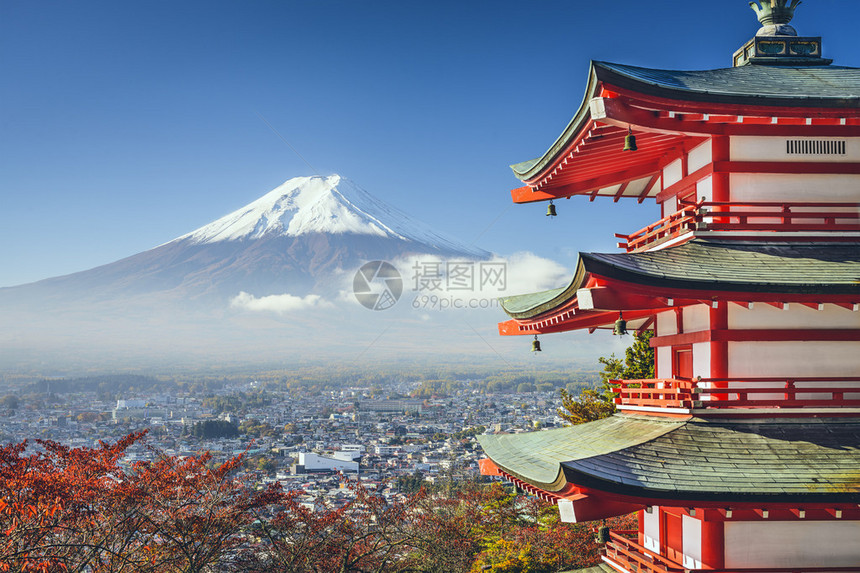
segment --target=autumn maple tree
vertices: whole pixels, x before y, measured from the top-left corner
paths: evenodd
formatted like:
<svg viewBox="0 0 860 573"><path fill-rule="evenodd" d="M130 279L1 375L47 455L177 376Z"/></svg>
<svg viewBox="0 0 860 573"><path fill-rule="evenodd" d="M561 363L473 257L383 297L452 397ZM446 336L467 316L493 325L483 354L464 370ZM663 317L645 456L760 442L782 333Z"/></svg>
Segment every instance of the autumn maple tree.
<svg viewBox="0 0 860 573"><path fill-rule="evenodd" d="M132 540L126 535L127 543L123 543L121 531L129 527L121 513L116 510L123 473L117 462L131 445L141 439L145 433L133 433L111 445L102 443L96 448L69 448L53 441L36 440L39 451L27 454L28 442L6 445L0 451L0 570L9 571L70 571L99 569L102 562L111 561L111 571L118 571L130 563L126 555Z"/></svg>
<svg viewBox="0 0 860 573"><path fill-rule="evenodd" d="M241 461L241 455L210 468L210 454L180 458L158 455L156 462L140 462L125 470L119 463L128 448L143 438L144 432L131 434L111 445L102 443L96 448L69 448L53 441L36 440L39 451L27 454L28 442L5 446L0 454L0 570L11 571L201 572L224 559L243 542L242 527L254 520L254 515L280 499L281 493L274 489L254 492L231 476Z"/></svg>
<svg viewBox="0 0 860 573"><path fill-rule="evenodd" d="M260 572L322 573L465 573L471 571L537 573L594 564L597 549L590 526L558 523L556 508L535 498L522 496L498 483L460 482L437 494L421 489L409 495L382 495L387 484L350 480L342 476L341 496L313 498L300 491L283 492L278 485L258 489L240 478L243 455L216 464L208 453L178 458L150 449L152 461L129 464L122 461L129 448L146 437L139 431L111 444L101 443L95 448L71 448L45 439L0 447L0 571L148 573Z"/></svg>

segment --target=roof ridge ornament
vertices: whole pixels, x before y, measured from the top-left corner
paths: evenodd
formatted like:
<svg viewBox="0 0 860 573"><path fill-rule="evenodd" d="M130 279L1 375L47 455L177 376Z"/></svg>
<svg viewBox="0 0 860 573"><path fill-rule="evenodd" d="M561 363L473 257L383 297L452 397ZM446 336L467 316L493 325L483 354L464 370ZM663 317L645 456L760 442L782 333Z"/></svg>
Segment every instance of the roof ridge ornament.
<svg viewBox="0 0 860 573"><path fill-rule="evenodd" d="M737 67L751 64L756 65L783 66L789 67L829 65L833 60L823 58L821 51L821 37L799 37L796 30L788 23L793 19L795 11L802 2L798 0L754 0L748 4L756 14L761 25L754 38L733 54L733 66Z"/></svg>
<svg viewBox="0 0 860 573"><path fill-rule="evenodd" d="M750 7L754 10L762 27L756 34L758 37L763 35L770 36L778 35L781 36L797 36L797 32L789 23L793 18L795 9L801 4L801 0L790 0L761 0L761 5L756 1L749 2Z"/></svg>

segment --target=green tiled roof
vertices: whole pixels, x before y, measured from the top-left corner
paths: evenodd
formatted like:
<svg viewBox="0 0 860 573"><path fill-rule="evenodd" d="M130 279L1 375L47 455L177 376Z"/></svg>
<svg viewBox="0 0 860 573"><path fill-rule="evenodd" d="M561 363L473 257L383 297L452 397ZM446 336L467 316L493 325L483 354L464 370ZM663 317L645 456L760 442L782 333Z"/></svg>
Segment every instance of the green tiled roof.
<svg viewBox="0 0 860 573"><path fill-rule="evenodd" d="M679 422L662 419L624 416L614 416L596 422L547 431L516 434L484 435L477 438L489 457L508 473L544 489L554 491L563 487L564 483L556 483L560 477L561 463L600 455L637 445L673 430L679 426Z"/></svg>
<svg viewBox="0 0 860 573"><path fill-rule="evenodd" d="M859 502L860 498L860 422L843 419L820 419L749 421L712 421L698 420L653 422L664 427L643 426L651 431L641 435L643 418L622 414L611 417L611 422L600 421L555 431L558 435L535 438L530 434L484 437L481 443L490 458L502 469L538 487L546 488L553 469L562 472L567 482L604 491L644 498L702 501L752 501ZM551 483L559 490L565 480L558 479Z"/></svg>
<svg viewBox="0 0 860 573"><path fill-rule="evenodd" d="M581 258L587 271L610 277L657 286L668 286L685 289L698 289L703 288L736 291L819 294L860 294L860 243L841 244L825 243L804 244L717 242L694 240L675 247L640 253L582 254Z"/></svg>
<svg viewBox="0 0 860 573"><path fill-rule="evenodd" d="M516 318L529 317L557 307L576 296L576 291L583 286L583 281L586 275L585 267L579 263L574 275L567 286L545 291L500 298L500 303L503 309L510 315Z"/></svg>
<svg viewBox="0 0 860 573"><path fill-rule="evenodd" d="M550 148L539 158L517 163L511 166L515 176L521 180L527 180L537 175L553 161L577 135L590 118L589 101L598 94L597 89L602 82L641 93L679 100L743 105L837 108L860 108L860 68L833 66L760 66L754 65L701 71L660 70L603 62L592 62L584 98L574 116Z"/></svg>
<svg viewBox="0 0 860 573"><path fill-rule="evenodd" d="M528 319L559 307L569 301L583 285L588 272L632 283L664 288L698 290L717 290L733 292L765 292L779 294L860 294L860 243L812 243L806 244L725 242L698 240L661 250L635 253L581 253L573 281L566 287L550 291L501 298L502 308L515 319Z"/></svg>
<svg viewBox="0 0 860 573"><path fill-rule="evenodd" d="M860 107L860 68L833 66L801 66L797 67L775 66L747 66L699 71L658 70L603 62L593 62L594 70L600 80L641 92L675 98L720 103L740 103L744 105L789 105L793 107L813 106L818 107Z"/></svg>

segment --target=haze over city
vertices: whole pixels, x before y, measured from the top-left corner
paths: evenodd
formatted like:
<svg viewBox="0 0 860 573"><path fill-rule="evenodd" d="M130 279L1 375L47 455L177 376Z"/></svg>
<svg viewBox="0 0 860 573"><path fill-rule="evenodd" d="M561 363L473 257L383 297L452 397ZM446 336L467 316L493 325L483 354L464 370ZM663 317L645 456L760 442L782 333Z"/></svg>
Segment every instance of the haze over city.
<svg viewBox="0 0 860 573"><path fill-rule="evenodd" d="M575 199L558 203L559 218L544 217L545 204L512 205L509 190L519 185L507 165L539 156L564 127L581 100L590 58L672 69L702 69L729 66L731 53L756 31L755 19L746 4L663 6L624 0L610 3L436 2L424 5L393 2L264 2L241 6L224 2L157 2L131 6L104 2L83 4L6 2L0 9L4 54L0 190L6 216L0 235L0 286L8 287L90 269L154 249L250 203L294 177L340 174L392 207L465 246L505 257L534 257L549 273L524 289L561 287L576 264L578 251L615 251L614 232L631 232L653 221L658 209L650 202ZM389 337L391 357L415 350L378 322L384 313L366 314L349 323L356 345L346 354L324 334L325 319L252 313L242 321L264 339L281 341L274 348L339 353L354 358ZM417 345L490 361L514 355L530 360L527 341L499 338L495 324L506 317L497 307L469 317L451 311L436 319L433 338ZM848 27L860 14L857 3L819 0L794 22L802 33L824 36L824 53L841 65L858 64ZM578 333L559 337L563 360L577 355L591 360L623 347L611 337ZM10 359L41 352L15 333L18 318L7 313L2 320ZM64 334L49 325L32 336L66 348L86 343L71 326ZM285 289L250 293L238 302L249 308L268 295L310 296ZM163 321L153 319L147 327L168 346L183 333L162 336ZM232 347L255 339L240 329L225 344ZM122 344L135 351L141 348L131 337ZM242 350L252 356L256 346L251 342ZM407 318L426 322L427 312ZM102 321L83 310L84 319Z"/></svg>

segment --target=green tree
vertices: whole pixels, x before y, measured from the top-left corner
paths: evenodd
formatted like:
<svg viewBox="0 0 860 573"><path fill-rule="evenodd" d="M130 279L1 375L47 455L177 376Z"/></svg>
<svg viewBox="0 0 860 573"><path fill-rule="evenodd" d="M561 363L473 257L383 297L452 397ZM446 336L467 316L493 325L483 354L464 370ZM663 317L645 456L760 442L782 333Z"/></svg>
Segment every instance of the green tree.
<svg viewBox="0 0 860 573"><path fill-rule="evenodd" d="M239 436L239 430L231 423L224 420L206 420L194 423L190 428L186 428L186 432L192 435L203 439L230 438Z"/></svg>
<svg viewBox="0 0 860 573"><path fill-rule="evenodd" d="M601 382L600 386L582 390L576 397L565 389L560 389L562 403L557 412L560 417L574 424L584 423L611 416L615 411L611 380L626 379L648 379L654 377L654 351L649 344L654 332L649 330L635 333L633 343L625 351L624 361L612 354L608 357L600 357L599 362L605 366L599 374Z"/></svg>
<svg viewBox="0 0 860 573"><path fill-rule="evenodd" d="M12 394L9 394L0 399L0 406L9 410L14 411L18 409L20 405L20 401L18 397Z"/></svg>
<svg viewBox="0 0 860 573"><path fill-rule="evenodd" d="M625 351L625 357L623 361L612 353L609 358L603 357L599 358L599 362L604 365L603 371L599 373L601 381L605 388L609 389L609 381L616 379L648 379L654 377L654 350L650 346L650 341L653 335L653 331L648 330L635 333L633 343Z"/></svg>

